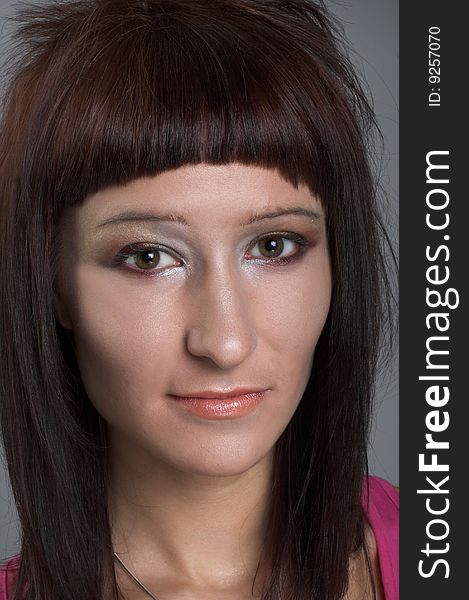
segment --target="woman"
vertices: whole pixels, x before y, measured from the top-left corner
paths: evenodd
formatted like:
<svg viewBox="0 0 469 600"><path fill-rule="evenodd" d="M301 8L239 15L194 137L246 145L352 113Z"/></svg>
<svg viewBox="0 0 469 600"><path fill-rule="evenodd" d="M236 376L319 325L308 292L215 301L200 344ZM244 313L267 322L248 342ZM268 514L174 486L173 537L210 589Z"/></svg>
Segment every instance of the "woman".
<svg viewBox="0 0 469 600"><path fill-rule="evenodd" d="M3 118L0 169L2 201L1 236L1 420L6 459L22 528L22 552L3 567L3 596L15 600L176 599L397 599L396 492L386 481L367 477L366 451L373 383L382 334L390 323L383 235L369 156L374 117L342 46L340 31L322 5L306 0L190 0L75 0L23 7L17 16L20 23Z"/></svg>

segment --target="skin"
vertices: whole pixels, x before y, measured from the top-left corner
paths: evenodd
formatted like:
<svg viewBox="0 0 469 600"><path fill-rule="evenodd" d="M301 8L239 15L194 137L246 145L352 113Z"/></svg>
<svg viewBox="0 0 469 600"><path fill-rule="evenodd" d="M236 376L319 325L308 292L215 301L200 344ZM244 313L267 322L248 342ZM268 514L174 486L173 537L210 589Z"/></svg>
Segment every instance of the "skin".
<svg viewBox="0 0 469 600"><path fill-rule="evenodd" d="M233 163L226 165L191 165L100 191L86 198L83 204L64 213L59 229L62 245L60 272L55 289L54 308L59 323L72 331L81 376L89 398L109 426L111 473L109 507L114 548L127 565L160 599L245 599L251 596L251 584L260 557L275 444L293 416L307 384L316 344L329 311L332 285L324 212L320 202L305 186L294 187L273 170ZM236 419L208 420L189 413L166 395L242 386L268 388L263 402L250 414ZM188 224L153 220L101 224L123 212L136 210L154 215L179 213ZM149 264L142 260L145 249L126 258L124 263L114 267L113 258L130 244L164 245ZM148 598L120 568L116 569L118 580L131 599ZM297 259L285 264L276 263L261 242L275 235L281 257L297 255ZM280 208L313 211L309 216L291 213L242 225L254 214L267 214ZM282 236L293 232L302 236L309 244L302 256L296 243ZM261 564L260 581L268 565Z"/></svg>

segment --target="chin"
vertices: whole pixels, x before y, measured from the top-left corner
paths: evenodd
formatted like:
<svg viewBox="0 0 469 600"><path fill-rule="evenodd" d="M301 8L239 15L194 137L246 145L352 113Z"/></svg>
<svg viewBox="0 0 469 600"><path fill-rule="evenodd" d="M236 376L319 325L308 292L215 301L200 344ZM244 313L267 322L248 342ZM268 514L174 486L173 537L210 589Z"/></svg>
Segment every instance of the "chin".
<svg viewBox="0 0 469 600"><path fill-rule="evenodd" d="M226 447L223 452L214 452L207 456L193 454L190 458L173 464L174 468L187 474L190 474L207 477L232 477L239 476L253 469L263 468L268 465L269 459L272 456L274 448L267 448L264 453L259 454L259 452L233 451Z"/></svg>

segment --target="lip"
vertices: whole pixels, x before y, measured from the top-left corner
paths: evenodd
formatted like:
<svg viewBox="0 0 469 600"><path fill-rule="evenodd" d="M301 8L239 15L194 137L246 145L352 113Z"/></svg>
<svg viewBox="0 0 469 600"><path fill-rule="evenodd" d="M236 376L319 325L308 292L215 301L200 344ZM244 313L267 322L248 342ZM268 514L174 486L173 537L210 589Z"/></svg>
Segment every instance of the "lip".
<svg viewBox="0 0 469 600"><path fill-rule="evenodd" d="M234 388L230 390L226 390L226 388L223 390L206 390L199 392L193 392L171 395L175 397L190 398L206 398L210 399L231 398L241 396L248 394L257 393L267 391L266 388L244 387L240 387L238 388Z"/></svg>
<svg viewBox="0 0 469 600"><path fill-rule="evenodd" d="M266 396L267 389L240 388L227 392L218 392L213 390L193 393L191 391L190 396L183 396L169 395L170 398L186 410L202 418L211 420L239 418L253 412Z"/></svg>

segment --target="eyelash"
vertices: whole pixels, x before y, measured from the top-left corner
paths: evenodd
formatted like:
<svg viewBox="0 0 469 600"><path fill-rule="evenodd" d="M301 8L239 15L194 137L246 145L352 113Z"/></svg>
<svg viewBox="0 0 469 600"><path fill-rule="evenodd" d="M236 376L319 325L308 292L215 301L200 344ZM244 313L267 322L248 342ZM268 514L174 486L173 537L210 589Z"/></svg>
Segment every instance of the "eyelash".
<svg viewBox="0 0 469 600"><path fill-rule="evenodd" d="M254 247L262 240L274 238L286 239L297 244L298 248L295 253L285 257L275 258L268 258L254 257L254 260L270 266L282 266L299 259L313 243L301 235L296 233L287 233L281 232L262 236L255 241L252 247ZM171 255L173 254L166 248L157 244L129 244L117 253L113 260L113 266L118 266L124 264L127 259L134 256L135 254L142 253L149 250L156 250ZM174 268L174 266L170 266L158 269L128 269L147 277L157 275L165 270Z"/></svg>

